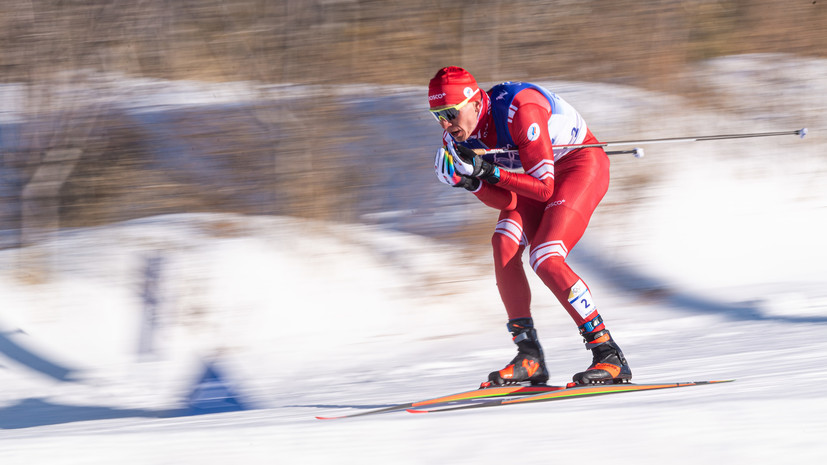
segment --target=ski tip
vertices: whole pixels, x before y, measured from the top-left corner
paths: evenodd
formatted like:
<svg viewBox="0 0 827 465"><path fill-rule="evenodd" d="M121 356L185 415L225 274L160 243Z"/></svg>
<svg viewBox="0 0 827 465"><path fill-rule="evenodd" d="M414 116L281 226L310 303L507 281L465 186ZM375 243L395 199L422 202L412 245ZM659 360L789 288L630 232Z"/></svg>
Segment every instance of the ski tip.
<svg viewBox="0 0 827 465"><path fill-rule="evenodd" d="M430 413L426 410L419 410L411 408L407 409L406 408L406 412L414 414L419 414Z"/></svg>
<svg viewBox="0 0 827 465"><path fill-rule="evenodd" d="M339 416L329 417L319 416L315 416L315 419L320 420L333 420L342 418L344 417Z"/></svg>

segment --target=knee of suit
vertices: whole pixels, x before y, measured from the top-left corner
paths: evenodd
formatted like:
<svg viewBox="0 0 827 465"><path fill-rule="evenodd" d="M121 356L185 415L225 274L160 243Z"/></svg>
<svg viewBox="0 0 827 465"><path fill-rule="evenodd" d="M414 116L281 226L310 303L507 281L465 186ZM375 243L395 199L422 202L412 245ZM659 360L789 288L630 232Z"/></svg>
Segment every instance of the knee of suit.
<svg viewBox="0 0 827 465"><path fill-rule="evenodd" d="M550 289L562 300L565 296L567 291L579 278L571 269L566 262L565 256L561 254L551 253L546 256L537 255L533 249L531 256L531 265L535 272L547 286Z"/></svg>
<svg viewBox="0 0 827 465"><path fill-rule="evenodd" d="M568 250L563 241L556 240L532 245L530 253L530 264L536 273L541 273L543 269L552 273L559 268L566 267L565 261L568 254Z"/></svg>
<svg viewBox="0 0 827 465"><path fill-rule="evenodd" d="M495 231L492 237L492 243L495 248L499 246L506 247L524 247L527 243L527 239L521 222L509 218L505 218L498 221L496 225Z"/></svg>
<svg viewBox="0 0 827 465"><path fill-rule="evenodd" d="M521 255L525 245L522 240L517 240L514 236L498 232L492 235L491 242L495 259L496 261L503 263L508 262L515 257Z"/></svg>

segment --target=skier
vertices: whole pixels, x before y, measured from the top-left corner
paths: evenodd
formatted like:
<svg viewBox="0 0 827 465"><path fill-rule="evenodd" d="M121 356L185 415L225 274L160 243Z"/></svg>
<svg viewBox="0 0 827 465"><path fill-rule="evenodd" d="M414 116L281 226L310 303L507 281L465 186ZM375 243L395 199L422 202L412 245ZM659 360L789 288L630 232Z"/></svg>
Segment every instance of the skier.
<svg viewBox="0 0 827 465"><path fill-rule="evenodd" d="M579 384L628 382L632 375L624 355L610 334L597 310L588 286L566 263L566 256L582 236L593 212L607 191L609 180L609 159L601 147L575 148L555 148L556 145L598 143L579 113L560 97L539 86L528 83L506 82L495 86L487 92L481 90L473 76L464 69L452 66L439 70L429 83L428 96L430 111L443 129L443 146L436 151L435 168L439 180L446 184L467 189L487 206L501 210L492 239L496 281L508 318L507 327L519 352L504 368L491 373L483 386L521 383L544 384L549 376L530 308L531 293L522 261L523 251L529 246L529 264L572 317L593 356L592 364L584 371L573 375L573 382ZM519 155L478 155L473 149L514 148ZM523 172L507 171L521 168Z"/></svg>

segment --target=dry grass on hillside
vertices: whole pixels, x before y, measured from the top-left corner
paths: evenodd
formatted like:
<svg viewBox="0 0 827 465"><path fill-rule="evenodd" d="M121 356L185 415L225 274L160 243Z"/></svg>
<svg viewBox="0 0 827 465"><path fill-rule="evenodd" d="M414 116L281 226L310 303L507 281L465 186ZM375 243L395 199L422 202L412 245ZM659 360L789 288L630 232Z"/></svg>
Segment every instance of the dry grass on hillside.
<svg viewBox="0 0 827 465"><path fill-rule="evenodd" d="M552 1L502 0L439 2L428 0L175 0L158 0L86 2L59 0L34 0L23 2L3 2L0 6L0 67L3 81L40 80L57 70L85 68L175 79L243 80L314 83L363 82L421 84L439 67L449 63L472 68L482 81L546 77L660 83L694 60L739 53L779 52L819 56L827 55L827 3L814 0L707 0L685 1L649 0L556 0Z"/></svg>

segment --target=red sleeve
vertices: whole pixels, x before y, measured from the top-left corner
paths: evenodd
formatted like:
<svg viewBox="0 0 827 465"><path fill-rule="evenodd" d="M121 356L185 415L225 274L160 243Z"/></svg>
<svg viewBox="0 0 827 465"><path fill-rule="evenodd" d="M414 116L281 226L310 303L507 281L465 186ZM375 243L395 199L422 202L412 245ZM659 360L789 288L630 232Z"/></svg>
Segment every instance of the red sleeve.
<svg viewBox="0 0 827 465"><path fill-rule="evenodd" d="M499 210L512 210L516 209L517 197L515 193L492 184L482 181L479 189L474 192L475 196L487 206Z"/></svg>
<svg viewBox="0 0 827 465"><path fill-rule="evenodd" d="M554 188L554 160L551 141L548 129L548 121L551 114L550 104L541 93L532 89L526 89L517 94L509 110L509 130L512 138L518 149L520 158L525 174L510 172L502 170L500 180L496 185L522 196L545 202L551 198Z"/></svg>

